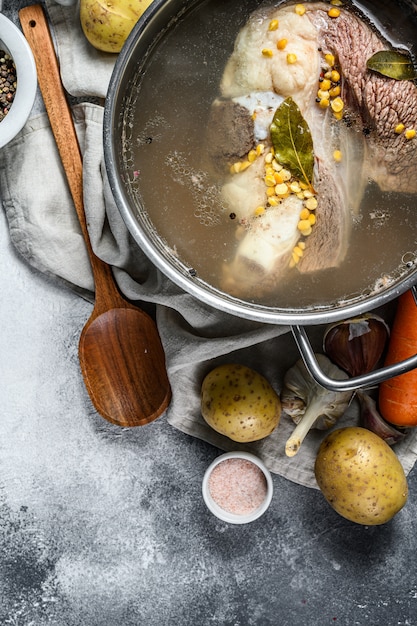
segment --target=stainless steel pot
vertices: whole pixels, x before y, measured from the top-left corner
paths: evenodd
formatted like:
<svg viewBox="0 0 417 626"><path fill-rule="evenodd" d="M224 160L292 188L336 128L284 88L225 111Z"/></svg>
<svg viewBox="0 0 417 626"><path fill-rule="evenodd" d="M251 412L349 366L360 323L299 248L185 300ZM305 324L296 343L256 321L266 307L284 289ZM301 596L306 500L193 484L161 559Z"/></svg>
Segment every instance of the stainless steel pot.
<svg viewBox="0 0 417 626"><path fill-rule="evenodd" d="M338 390L370 386L409 370L417 366L417 356L390 367L381 369L370 374L343 381L329 379L320 371L307 335L306 326L346 319L374 309L391 301L417 283L417 259L412 255L406 258L401 272L387 285L375 290L370 289L367 293L353 294L347 299L342 292L339 298L320 305L303 302L298 307L268 306L255 301L239 299L219 290L200 278L177 255L159 234L142 203L141 197L134 189L134 174L128 145L130 132L129 109L138 97L138 85L147 80L148 66L155 55L164 54L163 47L166 36L193 16L193 25L200 11L204 13L204 21L215 17L229 5L221 0L155 0L137 23L118 57L110 83L105 105L104 122L104 147L106 167L114 198L127 227L138 245L158 268L175 283L198 299L215 308L237 316L265 323L289 325L306 364L314 378L326 388ZM260 4L260 0L241 0L238 5L240 9L232 15L236 22L236 30L245 23L248 14ZM224 41L226 56L233 45L235 33L228 35L227 24L223 33L219 34L219 42ZM196 41L191 39L189 55ZM199 43L203 47L208 43L203 40ZM183 38L185 47L188 40Z"/></svg>

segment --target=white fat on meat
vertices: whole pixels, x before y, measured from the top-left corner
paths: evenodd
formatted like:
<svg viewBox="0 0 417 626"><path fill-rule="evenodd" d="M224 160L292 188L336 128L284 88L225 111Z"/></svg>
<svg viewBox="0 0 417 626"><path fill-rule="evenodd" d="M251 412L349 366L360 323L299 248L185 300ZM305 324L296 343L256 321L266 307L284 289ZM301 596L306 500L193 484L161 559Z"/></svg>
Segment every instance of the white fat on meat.
<svg viewBox="0 0 417 626"><path fill-rule="evenodd" d="M292 251L298 240L297 226L302 203L296 196L289 196L283 203L270 209L252 221L249 228L240 242L232 262L225 264L223 268L222 287L230 294L239 297L250 292L255 296L264 292L266 284L273 283L277 281L288 266L291 257Z"/></svg>
<svg viewBox="0 0 417 626"><path fill-rule="evenodd" d="M250 167L241 173L229 176L226 182L221 189L221 195L222 205L226 207L227 211L234 214L239 222L246 221L253 217L255 209L259 206L264 206L267 200L266 191L264 180L265 173L264 168L264 158L258 158Z"/></svg>
<svg viewBox="0 0 417 626"><path fill-rule="evenodd" d="M237 36L233 52L227 63L221 82L221 96L228 98L235 98L255 91L264 92L272 92L286 98L291 96L297 103L301 111L305 111L310 102L312 90L317 89L317 79L320 67L320 57L317 48L317 30L306 15L301 16L295 13L294 6L266 11L260 10L251 15L246 25ZM275 19L279 20L279 29L268 31L269 22ZM288 43L284 50L277 50L277 42L286 38ZM297 62L293 64L287 63L287 54L296 54ZM264 48L274 51L272 57L262 55Z"/></svg>
<svg viewBox="0 0 417 626"><path fill-rule="evenodd" d="M288 197L279 205L270 209L256 218L245 236L240 243L237 250L237 257L244 257L254 263L266 273L271 273L276 269L277 264L281 265L283 257L290 257L293 249L298 239L297 226L303 202L293 195Z"/></svg>

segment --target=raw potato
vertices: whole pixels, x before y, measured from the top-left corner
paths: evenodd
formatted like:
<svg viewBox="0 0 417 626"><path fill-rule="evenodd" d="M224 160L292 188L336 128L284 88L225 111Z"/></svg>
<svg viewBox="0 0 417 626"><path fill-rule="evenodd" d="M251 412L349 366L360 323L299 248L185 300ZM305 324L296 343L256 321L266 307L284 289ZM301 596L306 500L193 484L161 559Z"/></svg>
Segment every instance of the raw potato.
<svg viewBox="0 0 417 626"><path fill-rule="evenodd" d="M255 371L243 365L227 364L216 367L206 376L202 384L201 395L201 411L205 420L213 429L237 442L252 442L263 438L271 434L278 425L281 412L281 406L279 397L266 379Z"/></svg>
<svg viewBox="0 0 417 626"><path fill-rule="evenodd" d="M321 443L315 463L315 474L317 482L325 498L338 514L355 523L366 525L377 525L386 523L405 505L408 495L408 485L402 465L389 445L373 432L360 427L346 427L331 432Z"/></svg>
<svg viewBox="0 0 417 626"><path fill-rule="evenodd" d="M136 23L140 17L149 6L153 0L80 0L80 20L83 31L88 41L97 49L106 52L119 53L125 41Z"/></svg>

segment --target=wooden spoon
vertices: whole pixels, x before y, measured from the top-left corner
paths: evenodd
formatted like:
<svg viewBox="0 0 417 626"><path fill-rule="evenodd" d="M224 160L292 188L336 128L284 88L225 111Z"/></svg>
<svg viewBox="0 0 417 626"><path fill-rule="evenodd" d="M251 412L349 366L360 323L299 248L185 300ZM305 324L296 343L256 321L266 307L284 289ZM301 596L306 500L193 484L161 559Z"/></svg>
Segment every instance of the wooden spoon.
<svg viewBox="0 0 417 626"><path fill-rule="evenodd" d="M171 391L165 364L165 356L156 325L150 316L125 300L116 287L110 267L94 254L89 238L83 202L82 158L71 113L61 81L58 63L46 17L41 5L31 5L20 10L19 15L23 31L35 57L40 88L80 223L90 259L95 283L95 303L92 314L82 331L79 344L79 356L81 368L87 390L96 409L106 420L121 426L134 426L143 425L155 419L165 411L171 399Z"/></svg>

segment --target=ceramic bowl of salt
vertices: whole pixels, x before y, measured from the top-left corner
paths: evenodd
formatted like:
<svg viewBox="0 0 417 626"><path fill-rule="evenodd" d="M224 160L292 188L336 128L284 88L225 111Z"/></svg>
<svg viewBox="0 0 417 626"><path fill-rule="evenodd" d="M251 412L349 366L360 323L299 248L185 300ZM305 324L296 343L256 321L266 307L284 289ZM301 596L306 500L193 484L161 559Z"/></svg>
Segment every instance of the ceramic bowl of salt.
<svg viewBox="0 0 417 626"><path fill-rule="evenodd" d="M25 124L33 107L37 88L37 75L35 62L30 47L22 33L12 21L0 13L0 94L1 98L0 105L0 148L4 147L18 134Z"/></svg>
<svg viewBox="0 0 417 626"><path fill-rule="evenodd" d="M202 489L203 498L209 510L218 518L226 522L234 524L245 524L255 520L265 513L269 506L273 495L273 484L271 474L263 462L257 457L251 453L235 451L223 454L214 460L207 469L203 478Z"/></svg>

